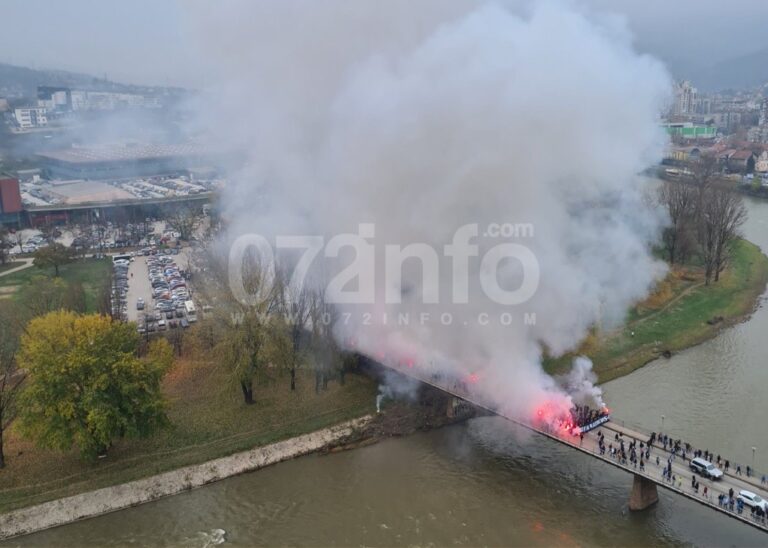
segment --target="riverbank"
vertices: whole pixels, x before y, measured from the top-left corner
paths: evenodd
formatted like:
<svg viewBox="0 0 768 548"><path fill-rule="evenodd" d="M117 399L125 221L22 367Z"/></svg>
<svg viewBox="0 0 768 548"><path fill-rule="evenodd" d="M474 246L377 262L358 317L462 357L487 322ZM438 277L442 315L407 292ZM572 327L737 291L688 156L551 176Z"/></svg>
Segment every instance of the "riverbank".
<svg viewBox="0 0 768 548"><path fill-rule="evenodd" d="M168 402L170 427L146 439L116 441L106 458L93 462L83 460L76 448L65 452L42 449L23 439L12 429L6 433L6 467L0 471L0 513L129 482L253 449L336 425L374 412L377 383L362 375L347 374L343 385L337 380L330 382L326 390L315 393L312 371L300 370L297 376L297 391L291 391L288 375L283 370L263 371L255 384L255 404L244 405L238 386L230 382L225 371L213 364L182 357L163 381L163 390Z"/></svg>
<svg viewBox="0 0 768 548"><path fill-rule="evenodd" d="M577 352L555 359L546 360L545 369L552 374L561 374L569 369L574 355L587 355L592 361L600 383L626 375L659 357L669 357L674 353L699 344L714 337L724 329L748 319L758 305L768 283L768 259L756 245L740 239L736 245L732 263L723 273L719 281L704 286L702 269L694 267L673 269L651 296L631 310L624 325L615 330L592 334Z"/></svg>
<svg viewBox="0 0 768 548"><path fill-rule="evenodd" d="M5 539L38 531L134 506L193 489L219 480L262 468L289 459L317 451L348 436L371 420L369 415L314 432L240 453L123 484L84 493L3 514L0 519L0 539Z"/></svg>

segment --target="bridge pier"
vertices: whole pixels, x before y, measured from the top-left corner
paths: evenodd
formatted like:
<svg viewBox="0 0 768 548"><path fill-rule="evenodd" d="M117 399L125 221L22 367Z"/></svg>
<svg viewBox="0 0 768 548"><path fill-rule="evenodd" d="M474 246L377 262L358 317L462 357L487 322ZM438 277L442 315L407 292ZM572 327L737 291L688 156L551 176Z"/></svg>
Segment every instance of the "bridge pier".
<svg viewBox="0 0 768 548"><path fill-rule="evenodd" d="M632 490L629 502L629 509L632 511L640 511L644 510L658 502L657 484L639 475L634 475Z"/></svg>

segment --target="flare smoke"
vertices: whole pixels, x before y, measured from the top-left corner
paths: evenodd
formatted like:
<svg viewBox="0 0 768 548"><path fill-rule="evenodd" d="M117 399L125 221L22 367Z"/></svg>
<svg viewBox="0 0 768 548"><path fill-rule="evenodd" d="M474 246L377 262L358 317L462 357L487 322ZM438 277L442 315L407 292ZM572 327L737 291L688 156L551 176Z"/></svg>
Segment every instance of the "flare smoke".
<svg viewBox="0 0 768 548"><path fill-rule="evenodd" d="M665 269L648 252L664 220L647 202L638 173L659 159L665 141L657 120L670 88L668 75L658 61L633 51L628 33L618 18L591 19L568 4L539 2L515 11L508 3L438 0L370 2L284 0L279 2L233 2L193 10L192 24L203 43L204 61L217 84L208 90L202 123L218 146L247 150L247 168L236 174L224 198L232 236L248 232L271 237L283 234L331 235L357 231L358 223L375 223L377 243L405 245L419 241L441 251L461 225L512 222L533 224L535 236L524 241L540 264L540 281L535 295L521 306L503 306L472 295L468 304L450 303L451 265L440 263L440 305L422 305L423 285L419 268L403 268L403 303L371 305L369 322L351 306L351 321L338 327L340 340L354 339L360 350L383 360L404 360L460 378L470 374L484 394L508 412L527 417L543 400L570 407L570 395L540 367L544 350L555 356L575 348L593 325L606 326L621 320L630 305L645 295ZM435 317L450 311L453 323L394 325L380 318L429 309ZM573 391L600 398L591 383L588 362L580 362L570 384ZM502 286L520 284L520 269L508 265L497 273ZM377 296L383 292L383 267L376 269ZM478 239L479 254L498 242ZM495 321L502 312L513 316L508 326ZM485 326L477 322L482 312L491 319ZM479 265L471 264L469 277L478 276Z"/></svg>

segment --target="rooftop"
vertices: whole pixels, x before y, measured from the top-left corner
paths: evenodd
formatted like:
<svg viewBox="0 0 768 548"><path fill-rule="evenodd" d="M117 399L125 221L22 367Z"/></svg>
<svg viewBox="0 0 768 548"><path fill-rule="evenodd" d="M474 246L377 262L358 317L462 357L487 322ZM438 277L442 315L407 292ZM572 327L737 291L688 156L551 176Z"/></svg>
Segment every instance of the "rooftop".
<svg viewBox="0 0 768 548"><path fill-rule="evenodd" d="M146 160L185 156L193 156L202 154L202 148L195 143L166 145L160 144L136 144L85 146L38 153L39 157L63 162L76 163L109 162L129 160Z"/></svg>

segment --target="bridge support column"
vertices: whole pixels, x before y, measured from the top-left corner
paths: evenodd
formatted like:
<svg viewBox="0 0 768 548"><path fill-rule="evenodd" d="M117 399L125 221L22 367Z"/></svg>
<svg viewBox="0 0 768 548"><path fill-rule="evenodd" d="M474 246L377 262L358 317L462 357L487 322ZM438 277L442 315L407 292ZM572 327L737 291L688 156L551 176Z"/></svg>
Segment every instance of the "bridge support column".
<svg viewBox="0 0 768 548"><path fill-rule="evenodd" d="M634 475L632 491L629 502L629 509L632 511L642 511L658 502L657 484L639 475Z"/></svg>

